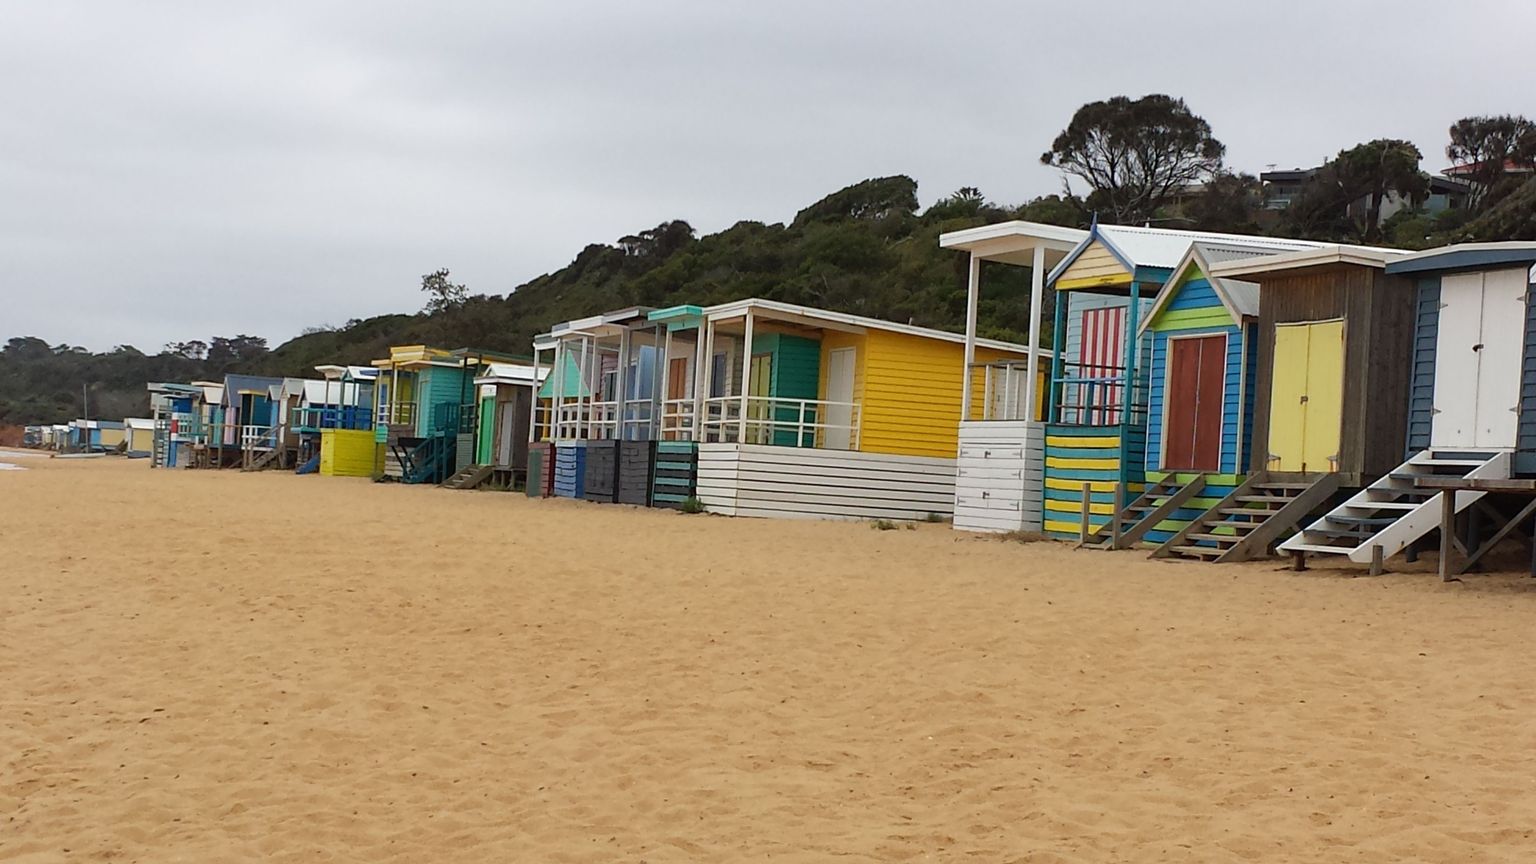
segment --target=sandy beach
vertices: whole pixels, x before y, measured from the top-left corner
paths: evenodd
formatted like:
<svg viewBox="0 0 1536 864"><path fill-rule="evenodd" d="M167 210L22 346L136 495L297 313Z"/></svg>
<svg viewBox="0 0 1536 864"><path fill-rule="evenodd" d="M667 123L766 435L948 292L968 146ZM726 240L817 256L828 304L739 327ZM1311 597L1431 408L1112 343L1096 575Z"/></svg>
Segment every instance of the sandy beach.
<svg viewBox="0 0 1536 864"><path fill-rule="evenodd" d="M1512 862L1536 860L1536 680L1529 657L1536 584L1520 575L1480 575L1446 586L1425 572L1354 579L1339 571L1286 572L1279 563L1220 567L967 537L939 525L884 532L863 524L767 522L271 473L151 471L144 461L5 459L29 470L0 472L0 861L587 862L1035 862L1192 861Z"/></svg>

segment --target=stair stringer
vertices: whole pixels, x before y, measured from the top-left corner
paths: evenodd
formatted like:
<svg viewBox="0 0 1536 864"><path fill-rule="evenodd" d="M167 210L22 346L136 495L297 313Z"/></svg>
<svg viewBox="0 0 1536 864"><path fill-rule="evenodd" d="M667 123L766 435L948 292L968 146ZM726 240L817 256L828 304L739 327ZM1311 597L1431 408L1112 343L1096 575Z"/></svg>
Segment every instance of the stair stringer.
<svg viewBox="0 0 1536 864"><path fill-rule="evenodd" d="M1127 549L1138 543L1154 528L1183 506L1187 502L1206 487L1206 478L1205 474L1198 474L1188 483L1181 486L1174 484L1173 489L1167 493L1164 501L1141 519L1121 530L1119 549ZM1137 502L1149 496L1145 494Z"/></svg>
<svg viewBox="0 0 1536 864"><path fill-rule="evenodd" d="M1319 475L1313 484L1271 515L1230 549L1215 559L1213 563L1234 563L1250 560L1267 551L1269 545L1294 526L1299 526L1302 521L1337 492L1342 484L1342 479L1336 472Z"/></svg>
<svg viewBox="0 0 1536 864"><path fill-rule="evenodd" d="M1354 563L1371 564L1373 547L1381 546L1383 560L1399 553L1414 541L1439 528L1442 516L1443 496L1442 492L1430 497L1348 553L1346 557ZM1376 500L1371 497L1372 490L1379 492L1392 489L1392 476L1390 472L1299 532L1278 547L1282 551L1307 551L1292 546L1308 546L1305 539L1306 530L1326 526L1328 516L1346 512L1349 507L1368 507ZM1510 475L1511 453L1503 450L1462 476L1471 479L1507 479ZM1487 493L1477 491L1455 492L1455 510L1459 514ZM1399 469L1407 469L1433 450L1424 450L1407 460Z"/></svg>
<svg viewBox="0 0 1536 864"><path fill-rule="evenodd" d="M1148 557L1159 558L1175 556L1174 548L1188 543L1189 535L1199 532L1208 522L1213 514L1219 513L1221 508L1230 507L1236 503L1238 497L1251 494L1254 487L1265 475L1260 473L1249 476L1222 499L1200 516L1192 520L1183 528L1153 550Z"/></svg>

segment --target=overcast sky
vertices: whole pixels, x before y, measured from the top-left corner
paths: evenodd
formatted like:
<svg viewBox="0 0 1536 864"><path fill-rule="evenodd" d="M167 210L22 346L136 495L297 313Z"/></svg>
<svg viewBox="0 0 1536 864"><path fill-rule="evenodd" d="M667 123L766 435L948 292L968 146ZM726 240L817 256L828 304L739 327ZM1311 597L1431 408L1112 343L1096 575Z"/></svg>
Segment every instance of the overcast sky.
<svg viewBox="0 0 1536 864"><path fill-rule="evenodd" d="M780 222L831 190L873 176L905 172L917 179L924 204L967 184L1006 204L1058 190L1061 180L1037 159L1082 102L1161 91L1185 98L1228 146L1228 163L1245 171L1312 165L1354 143L1388 135L1416 141L1432 171L1444 166L1445 127L1462 115L1513 112L1536 116L1536 4L1529 0L1265 2L873 2L667 2L275 2L245 3L0 0L0 338L28 334L103 350L124 342L152 352L168 341L248 332L278 344L306 326L420 308L419 275L446 266L475 293L500 293L568 262L581 248L679 217L708 233L745 219Z"/></svg>

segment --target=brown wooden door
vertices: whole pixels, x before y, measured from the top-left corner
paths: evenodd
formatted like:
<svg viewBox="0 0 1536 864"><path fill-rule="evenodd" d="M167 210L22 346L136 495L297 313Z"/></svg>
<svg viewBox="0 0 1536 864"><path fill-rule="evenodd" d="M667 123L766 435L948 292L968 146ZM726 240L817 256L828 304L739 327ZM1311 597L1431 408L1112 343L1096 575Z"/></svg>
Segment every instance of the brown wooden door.
<svg viewBox="0 0 1536 864"><path fill-rule="evenodd" d="M672 400L683 399L687 397L688 385L688 358L673 358L669 361L668 376L667 399Z"/></svg>
<svg viewBox="0 0 1536 864"><path fill-rule="evenodd" d="M1164 469L1215 472L1220 470L1226 354L1226 335L1170 339L1167 382Z"/></svg>

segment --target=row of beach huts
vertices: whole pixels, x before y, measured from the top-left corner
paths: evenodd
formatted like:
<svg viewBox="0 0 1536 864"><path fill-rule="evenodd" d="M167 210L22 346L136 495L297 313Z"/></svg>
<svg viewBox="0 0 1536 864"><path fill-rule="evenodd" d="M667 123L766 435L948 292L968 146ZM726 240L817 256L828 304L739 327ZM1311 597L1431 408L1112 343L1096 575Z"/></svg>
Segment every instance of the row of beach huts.
<svg viewBox="0 0 1536 864"><path fill-rule="evenodd" d="M969 257L965 334L752 298L714 306L632 307L555 325L524 356L404 345L365 366L320 366L311 380L230 375L218 382L151 383L152 417L128 447L147 446L154 467L265 467L471 488L522 488L531 496L692 509L733 516L952 521L956 530L1034 534L1096 548L1148 548L1154 556L1229 563L1284 552L1295 561L1329 557L1372 567L1438 539L1468 567L1503 540L1531 541L1536 488L1536 243L1470 244L1416 252L1273 238L1106 225L1080 230L1016 221L944 234L939 243ZM981 339L976 325L989 274L1002 266L1031 269L1029 343ZM1045 309L1052 309L1051 345L1040 346Z"/></svg>

